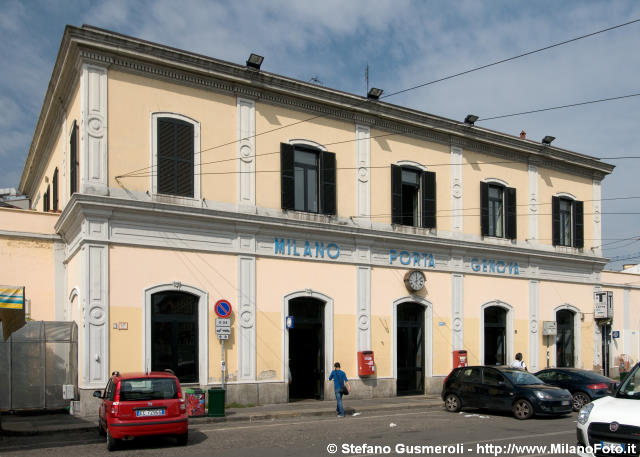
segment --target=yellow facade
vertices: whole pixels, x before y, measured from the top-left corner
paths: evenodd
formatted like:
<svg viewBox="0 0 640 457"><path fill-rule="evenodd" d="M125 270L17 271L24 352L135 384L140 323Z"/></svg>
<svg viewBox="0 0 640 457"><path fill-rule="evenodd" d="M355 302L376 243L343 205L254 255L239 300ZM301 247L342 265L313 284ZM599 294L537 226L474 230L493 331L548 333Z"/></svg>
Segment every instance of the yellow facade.
<svg viewBox="0 0 640 457"><path fill-rule="evenodd" d="M354 383L354 396L372 397L414 392L436 392L452 367L452 351L465 349L471 364L489 363L491 356L505 365L520 351L532 371L547 366L547 339L541 335L544 321L556 321L559 310L571 311L572 365L591 370L602 368L601 335L593 314L593 294L598 289L614 291L614 326L624 333L613 352L639 358L640 283L636 276L601 271L606 262L601 256L600 184L613 167L588 157L551 147L542 160L538 144L425 114L260 72L249 73L244 67L149 45L148 55L129 54L137 40L95 30L82 43L115 63L106 68L97 57L79 56L75 65L52 75L70 84L52 84L36 135L43 137L31 153L20 186L33 197L44 193L55 169L59 168L61 215L43 215L33 212L2 211L0 248L15 260L4 276L18 283L27 271L39 318L75 320L79 328L79 385L84 393L103 386L111 371L146 371L158 346L151 338L151 302L156 293L172 292L195 300L197 311L191 317L198 331L187 344L198 386L228 385L228 400L248 403L286 401L296 394L321 399L331 387L325 376L337 360ZM159 193L154 118L167 115L194 125L193 198ZM282 145L310 147L316 158L326 152L335 154L335 188L316 163L316 184L298 181L319 203L335 192L335 214L286 208ZM517 228L514 239L481 234L481 182L516 188ZM553 246L551 202L555 195L584 202L583 247ZM69 135L74 119L80 127L80 190L69 196ZM317 363L317 391L297 393L290 370L308 357ZM226 298L233 306L229 339L221 341L217 338L215 303ZM404 167L421 175L410 201L392 178L391 165ZM425 172L435 172L435 227L423 226L428 204ZM358 351L374 351L374 376L359 376ZM398 224L393 194L418 221ZM425 286L414 291L404 280L412 270L425 274ZM55 278L61 278L60 305L44 298ZM21 231L51 235L46 241L17 242ZM46 113L55 96L67 109L57 117ZM303 356L297 355L301 338L312 338L313 349ZM417 386L403 385L406 370L416 369ZM78 46L73 35L84 36L84 29L70 28L67 46ZM565 350L549 343L550 365ZM408 354L409 340L421 349ZM319 315L303 315L304 305ZM64 245L55 254L54 239ZM401 366L413 358L419 366ZM298 320L288 329L287 317Z"/></svg>

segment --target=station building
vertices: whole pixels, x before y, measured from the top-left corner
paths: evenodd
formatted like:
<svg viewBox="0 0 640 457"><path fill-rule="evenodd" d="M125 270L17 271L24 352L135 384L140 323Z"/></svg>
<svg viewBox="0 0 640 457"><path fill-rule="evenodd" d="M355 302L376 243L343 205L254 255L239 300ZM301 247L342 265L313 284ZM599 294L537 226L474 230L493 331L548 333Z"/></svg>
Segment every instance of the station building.
<svg viewBox="0 0 640 457"><path fill-rule="evenodd" d="M354 397L379 397L437 392L453 365L453 351L466 350L469 364L508 364L519 351L532 372L549 365L600 370L603 364L603 336L594 316L594 291L613 290L615 315L611 327L622 332L609 357L625 352L637 360L640 328L640 280L634 275L602 271L607 261L602 255L601 184L614 167L598 159L540 142L489 130L464 121L453 120L364 97L266 72L253 63L235 64L87 26L66 28L18 190L31 198L31 211L0 208L0 249L11 262L0 267L4 283L26 285L32 319L76 321L79 329L78 382L81 410L95 409L90 393L105 386L110 373L173 368L183 384L210 387L226 383L228 402L270 403L302 398L333 399L332 385L326 380L334 362L339 361L351 381ZM232 305L230 333L225 341L217 339L215 304L224 299ZM375 362L366 376L358 365L358 352L371 351ZM556 321L557 337L542 336L544 321Z"/></svg>

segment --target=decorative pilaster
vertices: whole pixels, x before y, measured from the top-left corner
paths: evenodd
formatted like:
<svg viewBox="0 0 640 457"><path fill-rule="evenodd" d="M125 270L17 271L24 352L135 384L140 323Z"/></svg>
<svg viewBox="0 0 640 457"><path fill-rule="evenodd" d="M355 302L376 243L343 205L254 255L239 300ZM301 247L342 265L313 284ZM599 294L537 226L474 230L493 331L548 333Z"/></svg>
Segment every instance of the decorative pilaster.
<svg viewBox="0 0 640 457"><path fill-rule="evenodd" d="M107 69L99 66L84 64L82 68L81 89L82 110L80 155L81 173L81 192L102 195L108 195L107 156L107 122L108 118L107 107Z"/></svg>
<svg viewBox="0 0 640 457"><path fill-rule="evenodd" d="M528 241L533 241L538 239L538 221L539 207L538 184L538 168L533 164L529 164L528 167Z"/></svg>
<svg viewBox="0 0 640 457"><path fill-rule="evenodd" d="M451 230L455 232L463 232L463 193L462 168L463 152L461 148L453 146L451 146L451 152L450 161L451 165L450 169L451 177L451 207L452 211L451 224Z"/></svg>
<svg viewBox="0 0 640 457"><path fill-rule="evenodd" d="M601 237L601 181L594 178L593 183L593 230L591 246L593 246L595 255L602 255L602 251L601 246L602 242Z"/></svg>
<svg viewBox="0 0 640 457"><path fill-rule="evenodd" d="M238 204L256 206L255 183L255 110L255 102L252 100L237 98L238 124L238 143L239 175Z"/></svg>
<svg viewBox="0 0 640 457"><path fill-rule="evenodd" d="M371 267L357 266L357 273L357 348L358 351L365 351L371 349L371 332L370 328L371 316L371 301L370 297L371 289Z"/></svg>
<svg viewBox="0 0 640 457"><path fill-rule="evenodd" d="M463 330L463 286L464 275L460 274L452 274L451 314L452 344L452 350L460 350L464 349Z"/></svg>
<svg viewBox="0 0 640 457"><path fill-rule="evenodd" d="M539 282L536 280L530 280L529 283L529 356L528 365L531 372L534 372L538 370L539 344L540 339L539 324Z"/></svg>
<svg viewBox="0 0 640 457"><path fill-rule="evenodd" d="M243 256L239 256L238 261L238 308L237 315L238 325L237 329L238 353L238 380L256 380L256 374L256 265L256 261L255 257Z"/></svg>
<svg viewBox="0 0 640 457"><path fill-rule="evenodd" d="M358 217L370 217L370 128L366 126L356 125L356 166L358 167L356 187L356 209Z"/></svg>

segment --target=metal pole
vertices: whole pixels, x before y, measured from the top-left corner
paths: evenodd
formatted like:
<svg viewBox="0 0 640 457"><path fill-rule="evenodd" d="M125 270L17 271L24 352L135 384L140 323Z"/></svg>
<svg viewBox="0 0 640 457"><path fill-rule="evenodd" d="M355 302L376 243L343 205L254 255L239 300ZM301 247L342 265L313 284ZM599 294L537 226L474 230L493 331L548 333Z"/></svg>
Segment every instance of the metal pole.
<svg viewBox="0 0 640 457"><path fill-rule="evenodd" d="M546 342L546 368L548 369L550 366L550 360L549 345L550 335L547 335Z"/></svg>
<svg viewBox="0 0 640 457"><path fill-rule="evenodd" d="M224 343L225 339L221 339L221 383L223 390L225 387L225 362Z"/></svg>

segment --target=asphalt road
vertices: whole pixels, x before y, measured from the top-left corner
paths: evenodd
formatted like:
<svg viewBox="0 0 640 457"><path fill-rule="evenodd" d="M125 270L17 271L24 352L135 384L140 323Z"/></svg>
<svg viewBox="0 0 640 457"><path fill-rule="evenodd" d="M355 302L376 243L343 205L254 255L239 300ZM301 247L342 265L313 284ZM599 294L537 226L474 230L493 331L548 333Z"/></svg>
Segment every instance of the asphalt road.
<svg viewBox="0 0 640 457"><path fill-rule="evenodd" d="M455 413L432 409L428 410L349 416L342 418L306 418L248 423L204 424L197 428L190 428L190 438L187 447L178 447L172 439L166 438L139 439L122 444L119 450L109 454L104 440L97 437L97 433L72 433L31 437L6 437L0 441L0 456L72 457L77 456L201 456L266 457L298 456L311 457L317 456L432 455L482 455L486 456L509 455L533 456L538 455L576 455L557 446L575 444L575 425L576 413L558 418L536 418L520 422L509 415L475 411ZM518 449L513 446L533 446Z"/></svg>

